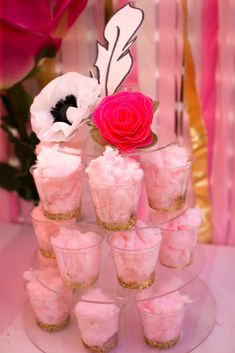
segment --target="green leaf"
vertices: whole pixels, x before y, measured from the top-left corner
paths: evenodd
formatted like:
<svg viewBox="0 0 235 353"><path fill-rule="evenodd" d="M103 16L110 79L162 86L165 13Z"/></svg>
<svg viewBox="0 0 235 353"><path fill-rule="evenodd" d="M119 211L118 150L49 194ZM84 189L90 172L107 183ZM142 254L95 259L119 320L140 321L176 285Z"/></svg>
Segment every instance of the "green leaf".
<svg viewBox="0 0 235 353"><path fill-rule="evenodd" d="M27 93L22 85L23 84L18 83L7 90L7 94L9 101L10 106L8 108L8 112L16 118L20 119L24 119L25 122L28 118L30 105L32 104L32 99Z"/></svg>
<svg viewBox="0 0 235 353"><path fill-rule="evenodd" d="M54 58L56 54L56 50L55 46L51 45L46 47L45 47L36 55L35 59L35 63L38 64L41 59L46 57L47 58Z"/></svg>
<svg viewBox="0 0 235 353"><path fill-rule="evenodd" d="M159 101L154 101L153 104L154 114L157 110L159 105Z"/></svg>
<svg viewBox="0 0 235 353"><path fill-rule="evenodd" d="M153 135L153 140L151 144L139 147L138 149L145 149L153 147L153 146L157 143L158 139L157 135L152 131L151 130L152 137Z"/></svg>
<svg viewBox="0 0 235 353"><path fill-rule="evenodd" d="M18 185L17 182L16 176L18 173L18 169L5 163L0 162L0 187L9 191L17 190Z"/></svg>
<svg viewBox="0 0 235 353"><path fill-rule="evenodd" d="M12 128L16 128L17 127L14 121L14 120L11 115L6 115L2 117L3 124L0 126L4 127L3 126Z"/></svg>
<svg viewBox="0 0 235 353"><path fill-rule="evenodd" d="M34 146L30 144L20 140L17 140L19 141L15 143L15 155L17 156L21 163L21 166L23 170L28 170L34 161L35 156L34 153Z"/></svg>
<svg viewBox="0 0 235 353"><path fill-rule="evenodd" d="M18 186L17 191L20 197L21 197L27 200L31 200L38 201L39 199L35 184L32 175L28 172L24 173L18 173L17 178L17 184Z"/></svg>
<svg viewBox="0 0 235 353"><path fill-rule="evenodd" d="M39 140L34 132L31 132L30 136L29 134L29 139L31 143L34 147L35 150L36 145L39 144L40 140Z"/></svg>
<svg viewBox="0 0 235 353"><path fill-rule="evenodd" d="M22 79L22 82L30 78L35 76L38 72L40 72L41 69L40 66L34 66L32 70Z"/></svg>
<svg viewBox="0 0 235 353"><path fill-rule="evenodd" d="M98 129L94 127L94 129L93 127L90 131L90 134L94 141L99 144L99 145L104 146L108 145L108 142L104 140L100 134L99 130Z"/></svg>

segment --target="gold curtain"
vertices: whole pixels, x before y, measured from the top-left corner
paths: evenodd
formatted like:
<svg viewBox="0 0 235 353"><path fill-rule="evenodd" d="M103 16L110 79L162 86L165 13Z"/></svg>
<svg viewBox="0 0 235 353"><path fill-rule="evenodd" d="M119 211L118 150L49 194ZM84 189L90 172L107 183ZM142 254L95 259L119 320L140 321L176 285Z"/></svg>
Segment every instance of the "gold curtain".
<svg viewBox="0 0 235 353"><path fill-rule="evenodd" d="M185 65L184 88L184 101L189 117L189 124L192 147L192 152L194 161L193 166L193 184L196 201L196 205L202 209L203 215L203 222L200 230L199 241L204 242L211 242L211 214L209 194L208 177L207 154L207 133L201 113L200 103L195 82L195 71L191 47L188 35L188 23L187 0L182 0L184 27L184 61Z"/></svg>

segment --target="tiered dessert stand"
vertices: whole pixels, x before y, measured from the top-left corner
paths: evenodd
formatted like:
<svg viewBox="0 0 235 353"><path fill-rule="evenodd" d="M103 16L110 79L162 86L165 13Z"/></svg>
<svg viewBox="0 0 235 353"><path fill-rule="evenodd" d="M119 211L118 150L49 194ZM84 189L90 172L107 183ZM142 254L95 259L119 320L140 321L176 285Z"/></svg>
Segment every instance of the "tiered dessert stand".
<svg viewBox="0 0 235 353"><path fill-rule="evenodd" d="M172 269L158 264L155 284L149 288L142 290L125 289L120 286L117 281L112 257L106 241L103 244L102 260L99 279L93 287L100 287L111 295L114 301L122 306L121 320L118 345L110 352L121 353L143 353L158 351L145 343L142 331L140 319L137 308L138 301L148 300L180 290L181 293L189 295L192 302L188 304L186 309L179 342L173 347L168 349L167 351L177 353L183 353L190 352L201 344L209 335L213 329L216 321L216 304L212 293L205 283L198 277L203 267L204 261L204 256L201 246L198 244L195 251L192 263L188 266L181 269ZM76 321L73 313L71 313L71 320L69 326L58 332L47 332L39 328L36 322L31 308L29 303L27 303L24 310L23 317L25 330L29 338L36 347L43 352L48 353L84 353L88 351L82 344L80 339ZM150 210L154 226L161 225L177 217L188 209L187 203L184 208L176 212L158 212ZM159 139L157 144L155 150L164 148L176 142L174 132L161 128L157 128L157 134ZM85 290L74 290L74 303L78 300ZM161 353L165 350L157 350Z"/></svg>

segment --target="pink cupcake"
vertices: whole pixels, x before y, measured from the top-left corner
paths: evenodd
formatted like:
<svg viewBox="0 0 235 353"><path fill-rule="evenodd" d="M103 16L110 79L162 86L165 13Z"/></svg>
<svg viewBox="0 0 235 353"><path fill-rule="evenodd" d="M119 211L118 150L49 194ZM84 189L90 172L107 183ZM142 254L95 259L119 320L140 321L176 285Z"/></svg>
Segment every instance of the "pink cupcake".
<svg viewBox="0 0 235 353"><path fill-rule="evenodd" d="M117 150L107 147L103 155L92 161L90 163L86 170L89 180L89 184L94 206L96 211L97 223L100 226L108 230L118 231L132 228L136 221L136 215L140 192L143 176L143 172L140 168L138 163L133 159L121 156Z"/></svg>
<svg viewBox="0 0 235 353"><path fill-rule="evenodd" d="M30 302L36 318L37 323L41 329L52 332L63 329L69 322L71 303L71 293L64 285L56 269L51 268L46 271L32 271L32 270L24 272L24 277L26 281L26 289L28 293Z"/></svg>
<svg viewBox="0 0 235 353"><path fill-rule="evenodd" d="M202 219L201 212L199 208L193 208L189 209L176 219L168 223L161 227L163 239L160 251L160 261L163 265L174 268L182 268L189 265L192 261L193 257L193 251L197 242L198 237L198 233Z"/></svg>
<svg viewBox="0 0 235 353"><path fill-rule="evenodd" d="M55 145L51 146L42 146L37 156L37 162L31 169L39 195L43 211L45 217L53 220L64 221L79 217L81 196L83 181L83 165L79 151L69 148L60 149L59 145Z"/></svg>
<svg viewBox="0 0 235 353"><path fill-rule="evenodd" d="M59 230L57 236L51 238L52 247L53 247L61 277L66 285L72 288L86 288L92 286L98 278L100 265L101 254L102 236L97 227L90 225L85 226L84 223L83 229L81 225L68 227L62 226Z"/></svg>
<svg viewBox="0 0 235 353"><path fill-rule="evenodd" d="M101 289L97 288L82 297L76 305L74 310L80 332L83 345L92 352L107 352L116 346L118 342L119 323L120 309L118 305L114 303L111 297L103 293Z"/></svg>
<svg viewBox="0 0 235 353"><path fill-rule="evenodd" d="M143 168L145 181L148 197L150 207L159 211L176 211L184 206L185 202L188 181L190 174L191 164L187 150L183 147L179 147L175 145L153 152L141 154L141 167Z"/></svg>
<svg viewBox="0 0 235 353"><path fill-rule="evenodd" d="M155 282L155 274L162 237L160 231L156 228L147 227L145 228L135 229L130 231L114 233L110 235L108 240L112 253L116 269L117 277L119 283L122 287L132 289L141 289L150 287Z"/></svg>
<svg viewBox="0 0 235 353"><path fill-rule="evenodd" d="M185 304L190 303L189 296L182 295L178 292L174 292L174 293L164 296L150 300L143 301L138 303L139 310L142 324L143 328L144 337L147 344L154 348L161 349L165 349L170 348L174 346L178 343L182 326L185 308Z"/></svg>

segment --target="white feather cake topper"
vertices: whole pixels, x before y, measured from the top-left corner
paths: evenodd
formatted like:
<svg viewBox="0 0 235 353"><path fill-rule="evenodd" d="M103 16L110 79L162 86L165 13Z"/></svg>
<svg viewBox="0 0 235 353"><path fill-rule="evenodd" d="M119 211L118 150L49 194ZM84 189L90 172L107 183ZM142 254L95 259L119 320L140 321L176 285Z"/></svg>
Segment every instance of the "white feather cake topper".
<svg viewBox="0 0 235 353"><path fill-rule="evenodd" d="M94 65L98 71L98 80L102 88L105 95L113 94L120 86L132 68L133 60L130 52L130 48L136 39L135 35L142 23L145 15L141 9L133 7L128 3L114 14L106 25L104 32L104 37L107 43L106 47L97 42L97 57Z"/></svg>

